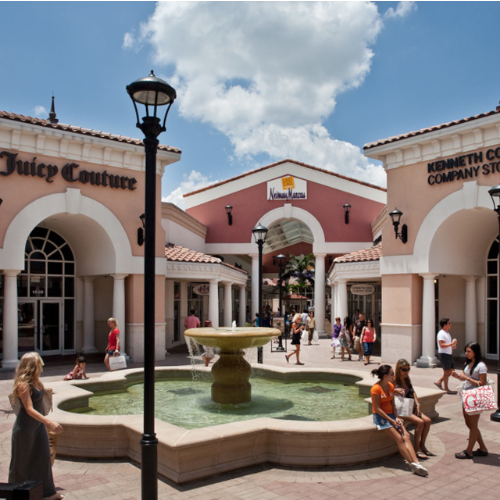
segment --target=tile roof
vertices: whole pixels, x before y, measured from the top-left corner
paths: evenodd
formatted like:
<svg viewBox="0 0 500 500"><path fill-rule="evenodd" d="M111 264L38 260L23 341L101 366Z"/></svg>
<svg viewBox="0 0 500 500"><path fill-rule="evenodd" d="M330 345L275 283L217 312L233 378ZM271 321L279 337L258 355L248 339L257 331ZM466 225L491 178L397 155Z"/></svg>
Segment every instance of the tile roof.
<svg viewBox="0 0 500 500"><path fill-rule="evenodd" d="M232 265L225 263L219 258L181 246L172 244L165 247L165 256L168 261L201 263L214 264L220 264L233 269L247 274L247 272Z"/></svg>
<svg viewBox="0 0 500 500"><path fill-rule="evenodd" d="M368 249L361 250L341 256L334 259L334 263L339 263L362 262L375 261L379 260L382 255L382 243L375 246Z"/></svg>
<svg viewBox="0 0 500 500"><path fill-rule="evenodd" d="M363 146L363 150L368 150L375 147L405 139L421 135L442 129L448 128L457 125L500 113L500 105L494 110L490 111L470 117L457 120L442 124L395 136L373 142L368 143Z"/></svg>
<svg viewBox="0 0 500 500"><path fill-rule="evenodd" d="M259 168L220 182L215 183L201 189L189 193L185 193L182 197L186 197L197 194L222 185L226 184L245 177L274 167L288 162L336 177L379 190L384 192L388 189L375 185L371 184L352 178L323 169L290 159L285 159L278 162Z"/></svg>
<svg viewBox="0 0 500 500"><path fill-rule="evenodd" d="M58 130L67 131L73 133L101 138L134 145L143 146L143 141L142 140L119 135L116 135L91 129L83 128L66 124L50 122L50 120L31 117L15 114L0 110L0 118L16 121ZM177 153L181 153L180 149L166 145L159 145L157 149Z"/></svg>

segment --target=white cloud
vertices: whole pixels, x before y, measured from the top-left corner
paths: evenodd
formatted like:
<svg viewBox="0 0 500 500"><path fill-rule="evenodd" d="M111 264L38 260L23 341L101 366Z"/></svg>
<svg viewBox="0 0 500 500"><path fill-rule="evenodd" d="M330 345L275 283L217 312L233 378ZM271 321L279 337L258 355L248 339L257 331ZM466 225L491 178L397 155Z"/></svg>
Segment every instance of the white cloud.
<svg viewBox="0 0 500 500"><path fill-rule="evenodd" d="M167 196L162 198L162 201L172 203L184 210L185 206L183 194L195 191L220 181L210 179L201 173L193 169L189 175L184 175L184 179L178 188L173 191Z"/></svg>
<svg viewBox="0 0 500 500"><path fill-rule="evenodd" d="M35 106L34 109L34 116L40 118L44 118L44 119L48 118L48 116L49 114L44 106Z"/></svg>
<svg viewBox="0 0 500 500"><path fill-rule="evenodd" d="M177 89L179 113L185 118L210 124L229 138L234 148L235 157L239 159L252 157L259 153L266 153L274 160L288 157L375 183L385 183L385 173L382 180L378 167L371 166L358 148L330 137L322 122L334 112L337 96L346 90L360 86L369 72L373 53L371 48L384 25L375 3L358 2L159 2L153 15L140 26L140 36L126 34L124 41L128 47L146 42L153 46L155 63L163 66L168 80ZM407 15L414 7L399 4L388 16L396 17Z"/></svg>
<svg viewBox="0 0 500 500"><path fill-rule="evenodd" d="M402 1L398 3L395 11L392 7L387 10L384 15L385 18L404 18L417 9L416 2L412 1Z"/></svg>
<svg viewBox="0 0 500 500"><path fill-rule="evenodd" d="M135 45L136 41L133 33L129 32L128 32L126 33L125 33L123 41L123 48L131 48Z"/></svg>

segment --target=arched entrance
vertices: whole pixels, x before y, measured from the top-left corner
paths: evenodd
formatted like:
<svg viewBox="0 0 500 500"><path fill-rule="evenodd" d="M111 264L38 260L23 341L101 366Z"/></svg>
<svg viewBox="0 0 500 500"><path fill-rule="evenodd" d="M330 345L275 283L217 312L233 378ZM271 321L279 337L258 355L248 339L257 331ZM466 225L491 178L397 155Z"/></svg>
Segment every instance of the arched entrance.
<svg viewBox="0 0 500 500"><path fill-rule="evenodd" d="M18 345L20 354L30 351L36 351L44 355L52 355L75 351L75 261L73 252L66 240L53 230L38 226L32 231L27 240L25 250L25 269L17 276L18 310Z"/></svg>

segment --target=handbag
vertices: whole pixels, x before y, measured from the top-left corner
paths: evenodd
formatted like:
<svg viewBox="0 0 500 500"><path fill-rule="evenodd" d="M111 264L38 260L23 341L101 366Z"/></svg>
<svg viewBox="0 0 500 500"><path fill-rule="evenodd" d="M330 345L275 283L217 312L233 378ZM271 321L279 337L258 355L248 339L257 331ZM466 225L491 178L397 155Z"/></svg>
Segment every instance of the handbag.
<svg viewBox="0 0 500 500"><path fill-rule="evenodd" d="M494 411L498 410L498 406L496 402L493 390L490 385L486 385L471 389L462 391L462 400L465 413L469 415L476 415L484 411Z"/></svg>
<svg viewBox="0 0 500 500"><path fill-rule="evenodd" d="M53 395L53 389L45 389L44 394L42 400L42 415L47 416L53 409L53 405L52 401ZM12 393L8 395L8 396L11 407L13 411L16 416L18 415L22 407L23 406L19 397L16 394Z"/></svg>
<svg viewBox="0 0 500 500"><path fill-rule="evenodd" d="M403 417L408 417L413 414L414 400L413 398L406 398L402 396L395 394L394 397L394 401L396 409L398 416Z"/></svg>
<svg viewBox="0 0 500 500"><path fill-rule="evenodd" d="M109 361L110 369L112 370L116 370L123 369L127 368L127 364L126 359L124 355L121 355L117 356L113 356L109 357Z"/></svg>

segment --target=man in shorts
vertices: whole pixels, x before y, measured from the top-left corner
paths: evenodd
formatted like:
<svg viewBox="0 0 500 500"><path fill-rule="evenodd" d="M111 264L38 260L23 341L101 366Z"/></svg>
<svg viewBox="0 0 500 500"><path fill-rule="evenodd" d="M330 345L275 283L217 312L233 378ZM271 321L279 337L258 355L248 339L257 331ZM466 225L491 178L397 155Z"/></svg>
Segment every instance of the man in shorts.
<svg viewBox="0 0 500 500"><path fill-rule="evenodd" d="M448 382L450 376L454 370L455 367L452 352L457 346L457 340L452 338L449 332L451 328L452 324L449 318L444 318L440 320L441 329L438 333L437 336L438 358L440 359L443 369L443 376L438 381L433 383L440 389L445 391L449 394L457 394L457 391L452 391L449 389Z"/></svg>

